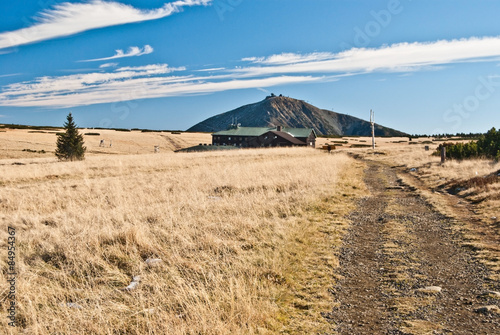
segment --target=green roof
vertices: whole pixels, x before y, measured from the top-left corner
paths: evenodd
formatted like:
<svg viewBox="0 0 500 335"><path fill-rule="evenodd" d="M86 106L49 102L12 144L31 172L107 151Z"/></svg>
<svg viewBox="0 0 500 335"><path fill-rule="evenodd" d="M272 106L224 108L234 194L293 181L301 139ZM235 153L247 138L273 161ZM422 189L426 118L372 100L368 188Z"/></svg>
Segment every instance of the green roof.
<svg viewBox="0 0 500 335"><path fill-rule="evenodd" d="M297 137L307 137L310 135L311 131L313 132L315 136L317 136L315 132L312 128L291 128L283 127L282 130L284 132L290 133L292 136Z"/></svg>
<svg viewBox="0 0 500 335"><path fill-rule="evenodd" d="M264 127L240 127L217 132L212 135L217 135L227 136L259 136L269 131L275 131L277 127L270 127L272 128ZM295 137L308 137L312 130L316 136L316 134L312 128L293 128L283 127L282 131L290 134Z"/></svg>
<svg viewBox="0 0 500 335"><path fill-rule="evenodd" d="M208 151L227 150L240 149L239 147L231 146L208 145L207 145L199 145L195 146L178 150L174 151L177 152L197 152Z"/></svg>
<svg viewBox="0 0 500 335"><path fill-rule="evenodd" d="M239 128L234 128L214 133L213 135L218 135L237 136L259 136L270 130L274 129L276 128L258 127L237 127Z"/></svg>

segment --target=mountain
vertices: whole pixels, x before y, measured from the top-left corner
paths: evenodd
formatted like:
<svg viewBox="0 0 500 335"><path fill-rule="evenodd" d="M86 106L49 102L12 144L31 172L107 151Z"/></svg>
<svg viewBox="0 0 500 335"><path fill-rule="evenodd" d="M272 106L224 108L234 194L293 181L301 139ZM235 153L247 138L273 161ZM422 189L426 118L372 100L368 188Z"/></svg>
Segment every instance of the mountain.
<svg viewBox="0 0 500 335"><path fill-rule="evenodd" d="M191 127L186 131L199 132L215 132L227 129L229 125L236 121L244 127L272 127L279 126L295 128L313 128L318 135L367 136L371 136L371 123L352 116L318 108L301 100L294 99L288 97L271 95L267 97L262 101L244 106L238 108L209 118ZM376 124L375 131L375 136L408 136L408 134Z"/></svg>

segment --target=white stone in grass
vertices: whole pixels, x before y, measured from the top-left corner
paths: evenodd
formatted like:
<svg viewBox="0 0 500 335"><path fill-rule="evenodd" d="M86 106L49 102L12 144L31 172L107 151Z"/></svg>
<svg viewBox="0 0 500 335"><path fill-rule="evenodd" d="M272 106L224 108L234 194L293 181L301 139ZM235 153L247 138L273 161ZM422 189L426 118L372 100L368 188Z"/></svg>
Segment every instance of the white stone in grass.
<svg viewBox="0 0 500 335"><path fill-rule="evenodd" d="M65 307L77 309L82 309L84 308L80 305L79 304L70 302L71 303L61 303L59 304L63 307Z"/></svg>
<svg viewBox="0 0 500 335"><path fill-rule="evenodd" d="M152 267L159 266L163 261L161 259L155 258L149 258L144 262L146 263L148 267Z"/></svg>
<svg viewBox="0 0 500 335"><path fill-rule="evenodd" d="M442 290L442 288L438 286L429 286L422 288L418 289L419 292L430 294L436 294L441 292Z"/></svg>
<svg viewBox="0 0 500 335"><path fill-rule="evenodd" d="M129 291L131 291L137 288L138 285L141 280L141 277L139 276L134 276L130 284L122 290Z"/></svg>

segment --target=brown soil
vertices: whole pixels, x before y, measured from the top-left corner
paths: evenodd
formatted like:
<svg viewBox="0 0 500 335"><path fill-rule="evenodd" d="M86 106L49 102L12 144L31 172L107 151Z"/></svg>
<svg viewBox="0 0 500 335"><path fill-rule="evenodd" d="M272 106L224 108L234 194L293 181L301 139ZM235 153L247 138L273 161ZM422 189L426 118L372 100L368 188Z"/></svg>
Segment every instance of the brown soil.
<svg viewBox="0 0 500 335"><path fill-rule="evenodd" d="M473 257L473 251L463 246L461 232L454 227L455 221L442 215L415 192L399 180L394 170L387 166L376 162L368 162L365 180L371 194L361 200L356 210L350 214L351 226L344 240L339 256L340 262L339 274L341 278L332 290L337 306L326 316L340 334L500 334L500 315L495 312L476 312L481 306L499 305L500 300L484 292L491 291L500 291L500 283L488 279L488 270ZM440 293L424 289L431 286L441 287Z"/></svg>

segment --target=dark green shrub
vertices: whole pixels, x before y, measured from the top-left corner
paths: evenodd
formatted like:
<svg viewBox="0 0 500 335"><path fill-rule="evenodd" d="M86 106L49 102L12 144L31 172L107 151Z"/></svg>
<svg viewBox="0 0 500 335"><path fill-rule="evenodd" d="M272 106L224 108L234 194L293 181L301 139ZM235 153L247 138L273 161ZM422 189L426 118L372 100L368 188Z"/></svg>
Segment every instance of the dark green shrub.
<svg viewBox="0 0 500 335"><path fill-rule="evenodd" d="M482 157L491 159L500 160L500 132L493 128L485 134L481 135L477 141L471 141L467 143L453 143L447 142L440 144L434 155L439 155L442 147L446 147L446 156L450 159L458 159L458 160Z"/></svg>

